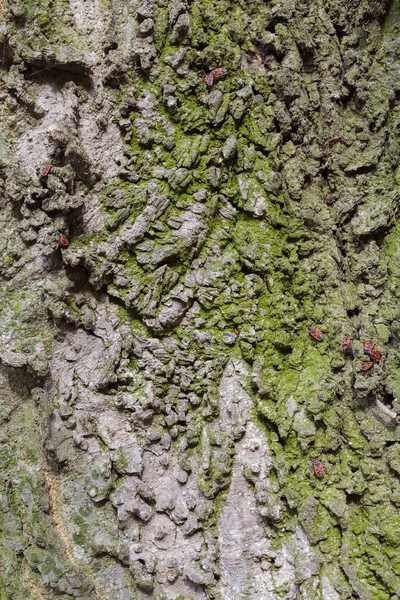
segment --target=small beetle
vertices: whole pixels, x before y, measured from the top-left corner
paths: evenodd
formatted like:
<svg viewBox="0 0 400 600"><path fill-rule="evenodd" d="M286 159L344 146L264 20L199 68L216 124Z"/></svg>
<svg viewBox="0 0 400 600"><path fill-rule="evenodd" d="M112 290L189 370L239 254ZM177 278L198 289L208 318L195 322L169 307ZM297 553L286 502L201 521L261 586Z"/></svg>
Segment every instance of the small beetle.
<svg viewBox="0 0 400 600"><path fill-rule="evenodd" d="M49 166L47 167L46 167L42 170L41 175L43 177L47 177L51 171L52 167L53 166Z"/></svg>
<svg viewBox="0 0 400 600"><path fill-rule="evenodd" d="M372 349L369 355L374 363L379 363L382 357L382 353L378 350L376 349Z"/></svg>
<svg viewBox="0 0 400 600"><path fill-rule="evenodd" d="M316 458L313 462L313 465L314 471L317 477L320 478L324 477L325 473L325 471L321 461L317 459Z"/></svg>
<svg viewBox="0 0 400 600"><path fill-rule="evenodd" d="M364 353L368 355L370 355L371 352L375 345L375 343L374 342L370 340L366 340L364 343Z"/></svg>
<svg viewBox="0 0 400 600"><path fill-rule="evenodd" d="M69 244L69 243L68 239L64 236L60 236L59 241L59 245L62 247L67 248Z"/></svg>
<svg viewBox="0 0 400 600"><path fill-rule="evenodd" d="M373 365L376 363L372 362L363 362L361 365L361 369L362 371L366 371L373 367Z"/></svg>
<svg viewBox="0 0 400 600"><path fill-rule="evenodd" d="M312 337L318 341L323 341L324 337L323 333L316 327L314 326L309 326L308 329L309 332Z"/></svg>
<svg viewBox="0 0 400 600"><path fill-rule="evenodd" d="M327 196L325 201L327 205L332 205L334 202L333 196L329 195Z"/></svg>
<svg viewBox="0 0 400 600"><path fill-rule="evenodd" d="M216 78L221 77L227 74L227 69L224 67L220 67L211 71L211 75Z"/></svg>
<svg viewBox="0 0 400 600"><path fill-rule="evenodd" d="M341 343L341 349L343 350L347 350L349 347L350 349L352 339L351 336L345 336Z"/></svg>
<svg viewBox="0 0 400 600"><path fill-rule="evenodd" d="M214 82L214 78L212 74L213 73L210 73L206 75L205 80L206 84L210 87L212 86Z"/></svg>

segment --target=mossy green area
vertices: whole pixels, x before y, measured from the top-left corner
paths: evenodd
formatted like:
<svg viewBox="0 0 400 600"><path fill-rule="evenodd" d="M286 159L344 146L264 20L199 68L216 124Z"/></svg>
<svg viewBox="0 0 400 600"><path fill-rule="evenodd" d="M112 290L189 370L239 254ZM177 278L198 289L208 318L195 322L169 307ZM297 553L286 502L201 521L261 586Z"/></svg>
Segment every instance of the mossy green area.
<svg viewBox="0 0 400 600"><path fill-rule="evenodd" d="M41 586L39 573L43 568L49 572L54 567L57 574L57 561L63 561L63 549L52 526L51 520L48 514L49 506L44 482L38 462L42 460L42 447L39 433L40 421L28 389L23 384L8 380L2 376L2 391L0 401L2 431L0 445L1 462L2 466L1 483L0 553L2 568L0 591L7 597L14 595L31 599L36 598L28 579L35 582L40 590ZM15 569L19 569L20 576L15 578ZM52 568L49 561L51 556ZM59 569L58 574L63 572Z"/></svg>
<svg viewBox="0 0 400 600"><path fill-rule="evenodd" d="M202 357L241 357L254 371L254 418L266 434L273 457L275 475L287 507L281 520L272 530L279 546L282 531L301 524L327 566L341 554L342 527L346 526L346 543L359 558L355 572L362 589L376 599L396 592L396 566L386 552L385 577L374 563L372 547L383 557L383 549L376 538L367 550L362 534L374 533L388 506L383 500L396 484L386 466L379 477L379 495L365 482L363 457L376 456L379 433L365 435L363 422L375 396L369 396L379 376L360 373L362 335L370 335L383 345L391 341L387 331L395 319L395 294L378 312L373 310L374 301L364 289L380 278L368 278L357 266L357 257L368 243L341 225L349 206L325 208L326 188L336 189L336 196L350 194L353 183L345 173L373 165L377 155L367 149L356 163L357 140L353 138L354 113L337 110L334 129L321 131L322 125L302 97L311 91L294 45L306 46L300 20L295 35L277 24L270 45L271 55L285 55L292 71L282 68L277 77L267 76L257 36L262 40L262 29L271 19L267 11L257 5L257 19L251 19L252 6L213 10L207 2L191 5L192 41L182 51L169 42L164 8L157 13L156 47L162 75L155 81L142 76L125 84L138 101L148 95L157 109L157 117L143 127L134 110L131 115L132 134L127 151L139 180L135 185L116 179L108 185L103 206L110 215L109 226L114 236L136 222L146 205L146 192L150 183L168 200L167 207L141 238L124 248L117 259L137 291L132 299L131 287L112 282L113 293L151 324L166 303L185 283L192 270L205 272L194 285L187 303L199 302L198 328L213 337L214 348L206 349L194 343L189 326L175 327L173 335L202 361ZM198 482L206 497L213 498L229 484L230 462L219 459ZM202 197L204 233L189 245L176 233L195 205L198 192ZM392 282L397 281L396 232L392 232L379 259L386 265ZM210 94L204 89L204 71L224 63L230 75L217 83ZM291 130L290 120L297 119L298 136L305 135L306 120L311 128L309 147L305 136L285 144L276 128ZM362 114L366 123L375 118L383 93L378 84ZM338 147L324 145L330 134L341 133L344 127L350 144L342 159ZM279 76L296 86L298 99L287 98L288 110L279 99ZM173 87L179 108L171 114L165 107L164 80ZM375 214L361 221L362 205L358 208L360 235L374 235ZM388 347L388 387L396 382L397 354ZM311 460L321 456L327 472L323 481L315 480ZM238 151L230 160L224 160L224 143L232 134L236 138ZM357 338L353 353L343 354L339 343L347 332ZM309 337L307 326L315 324L323 330L325 338L321 344ZM185 388L189 392L216 391L196 380ZM238 330L236 343L228 348L222 344L224 334ZM318 104L329 90L330 81L321 79ZM358 305L366 313L364 322L350 315ZM321 48L326 44L318 21L316 37ZM324 181L317 166L329 165L328 180ZM243 67L243 54L249 51L253 68ZM155 387L160 397L167 391L168 385L162 382ZM310 515L304 504L312 496L316 500ZM378 172L371 175L371 189L382 179ZM381 77L378 65L370 70L371 77ZM165 132L166 121L174 127L174 134ZM289 398L294 398L295 408L288 411ZM161 169L149 169L149 160ZM350 255L346 258L341 254L343 246ZM362 150L368 146L360 139Z"/></svg>
<svg viewBox="0 0 400 600"><path fill-rule="evenodd" d="M83 50L86 45L84 37L80 34L75 25L72 11L67 0L44 0L39 3L34 1L15 2L12 8L16 21L15 26L11 18L8 22L11 33L15 36L20 51L28 60L33 58L32 53L37 52L43 52L51 43L54 50L63 45L67 45L78 50ZM23 22L24 28L20 29Z"/></svg>

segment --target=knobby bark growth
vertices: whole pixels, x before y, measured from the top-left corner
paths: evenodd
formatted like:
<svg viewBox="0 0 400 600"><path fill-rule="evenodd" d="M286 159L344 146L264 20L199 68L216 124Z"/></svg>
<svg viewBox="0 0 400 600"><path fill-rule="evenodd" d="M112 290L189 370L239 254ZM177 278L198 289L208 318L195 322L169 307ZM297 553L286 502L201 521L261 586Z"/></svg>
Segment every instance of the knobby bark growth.
<svg viewBox="0 0 400 600"><path fill-rule="evenodd" d="M399 0L260 1L158 0L10 0L0 3L1 86L0 91L0 248L0 380L0 598L28 600L63 598L118 600L345 599L394 600L400 590L400 410L399 291L400 111ZM383 358L363 372L365 339L373 341ZM207 82L206 75L223 66L228 72ZM324 332L322 342L309 336L310 325ZM349 349L340 348L345 335L352 337Z"/></svg>

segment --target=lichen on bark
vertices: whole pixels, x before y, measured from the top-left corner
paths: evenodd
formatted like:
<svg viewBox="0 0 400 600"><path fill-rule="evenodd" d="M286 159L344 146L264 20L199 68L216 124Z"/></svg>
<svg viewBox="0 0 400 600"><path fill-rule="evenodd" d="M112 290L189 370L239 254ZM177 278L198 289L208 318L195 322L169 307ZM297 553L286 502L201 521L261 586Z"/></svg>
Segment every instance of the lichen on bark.
<svg viewBox="0 0 400 600"><path fill-rule="evenodd" d="M398 309L399 199L399 9L397 0L292 2L130 1L61 0L33 2L10 1L0 5L1 50L0 145L1 190L0 401L0 598L160 599L174 600L284 598L394 600L400 588L400 469ZM362 373L366 338L384 353L381 361ZM224 66L228 73L207 86L205 74ZM324 332L324 341L316 342L307 331L314 324ZM323 462L325 477L316 477L312 463L317 458ZM339 345L345 334L352 337L351 349L344 352ZM68 248L58 245L61 234L68 238Z"/></svg>

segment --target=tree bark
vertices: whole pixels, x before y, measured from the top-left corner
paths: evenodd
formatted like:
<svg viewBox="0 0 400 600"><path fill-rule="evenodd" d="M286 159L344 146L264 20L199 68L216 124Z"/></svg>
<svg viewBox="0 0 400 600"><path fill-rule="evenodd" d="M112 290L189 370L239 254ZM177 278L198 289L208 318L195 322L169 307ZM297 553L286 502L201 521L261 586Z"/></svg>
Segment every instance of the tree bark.
<svg viewBox="0 0 400 600"><path fill-rule="evenodd" d="M400 108L399 1L273 1L144 0L142 4L128 0L0 0L1 85L0 90L0 279L0 508L0 599L161 600L361 599L391 600L400 597L400 352L399 348L400 180L399 153Z"/></svg>

